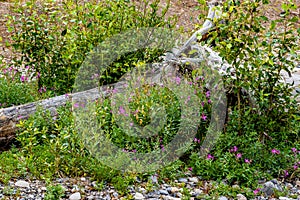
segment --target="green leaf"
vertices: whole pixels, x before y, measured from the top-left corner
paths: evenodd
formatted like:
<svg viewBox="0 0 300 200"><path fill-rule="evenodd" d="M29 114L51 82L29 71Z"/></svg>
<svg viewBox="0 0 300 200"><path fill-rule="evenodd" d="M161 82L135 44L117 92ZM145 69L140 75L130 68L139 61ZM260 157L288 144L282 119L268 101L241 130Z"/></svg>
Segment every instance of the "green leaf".
<svg viewBox="0 0 300 200"><path fill-rule="evenodd" d="M64 29L61 34L61 36L65 36L67 32L67 29Z"/></svg>

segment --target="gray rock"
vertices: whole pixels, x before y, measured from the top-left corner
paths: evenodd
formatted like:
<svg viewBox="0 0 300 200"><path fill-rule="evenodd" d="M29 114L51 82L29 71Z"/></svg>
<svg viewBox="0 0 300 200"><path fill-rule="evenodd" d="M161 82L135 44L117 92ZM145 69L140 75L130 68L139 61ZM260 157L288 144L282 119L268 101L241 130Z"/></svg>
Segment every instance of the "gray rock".
<svg viewBox="0 0 300 200"><path fill-rule="evenodd" d="M199 181L200 180L196 177L195 177L188 178L189 181L194 183L198 183Z"/></svg>
<svg viewBox="0 0 300 200"><path fill-rule="evenodd" d="M286 197L279 197L279 200L292 200L290 198Z"/></svg>
<svg viewBox="0 0 300 200"><path fill-rule="evenodd" d="M136 192L138 193L135 193L134 198L136 200L140 200L145 199L144 195L140 193Z"/></svg>
<svg viewBox="0 0 300 200"><path fill-rule="evenodd" d="M244 195L240 194L237 194L237 200L247 200L247 199Z"/></svg>
<svg viewBox="0 0 300 200"><path fill-rule="evenodd" d="M196 188L195 190L194 188L194 191L196 195L197 196L203 193L204 192L200 189Z"/></svg>
<svg viewBox="0 0 300 200"><path fill-rule="evenodd" d="M152 175L150 178L153 184L158 184L158 182L157 175Z"/></svg>
<svg viewBox="0 0 300 200"><path fill-rule="evenodd" d="M235 189L240 189L240 186L238 185L232 185L232 188Z"/></svg>
<svg viewBox="0 0 300 200"><path fill-rule="evenodd" d="M87 200L91 200L96 199L96 197L92 195L90 195L86 197Z"/></svg>
<svg viewBox="0 0 300 200"><path fill-rule="evenodd" d="M286 186L289 190L290 189L294 187L293 186L291 183L287 183Z"/></svg>
<svg viewBox="0 0 300 200"><path fill-rule="evenodd" d="M117 192L113 192L113 195L112 193L113 197L118 198L118 193Z"/></svg>
<svg viewBox="0 0 300 200"><path fill-rule="evenodd" d="M172 193L176 193L179 192L179 188L175 187L170 187L168 191Z"/></svg>
<svg viewBox="0 0 300 200"><path fill-rule="evenodd" d="M228 198L224 196L221 196L221 198L220 196L218 200L228 200Z"/></svg>
<svg viewBox="0 0 300 200"><path fill-rule="evenodd" d="M162 195L169 195L168 191L166 190L159 190L159 193Z"/></svg>
<svg viewBox="0 0 300 200"><path fill-rule="evenodd" d="M282 191L282 189L280 185L276 179L269 181L264 184L263 186L264 186L262 190L261 191L265 193L268 196L272 195L274 192L274 190Z"/></svg>
<svg viewBox="0 0 300 200"><path fill-rule="evenodd" d="M81 198L81 194L78 192L74 193L68 198L71 200L80 200Z"/></svg>
<svg viewBox="0 0 300 200"><path fill-rule="evenodd" d="M185 178L179 178L178 181L182 183L187 183L189 181Z"/></svg>
<svg viewBox="0 0 300 200"><path fill-rule="evenodd" d="M15 186L25 188L29 188L30 187L28 182L22 180L18 180L15 184Z"/></svg>

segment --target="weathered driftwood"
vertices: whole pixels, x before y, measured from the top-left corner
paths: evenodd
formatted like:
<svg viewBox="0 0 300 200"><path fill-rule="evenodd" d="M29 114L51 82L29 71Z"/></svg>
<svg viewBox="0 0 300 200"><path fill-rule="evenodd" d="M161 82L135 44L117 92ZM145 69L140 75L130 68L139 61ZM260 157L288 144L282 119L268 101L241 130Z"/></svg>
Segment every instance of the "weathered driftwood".
<svg viewBox="0 0 300 200"><path fill-rule="evenodd" d="M68 101L76 99L76 101L95 100L103 95L107 95L111 88L118 89L119 93L123 89L122 85L126 82L123 81L117 82L119 83L101 87L99 93L99 88L96 88L81 92L68 95L64 95L51 98L40 101L12 107L0 109L0 147L4 146L7 143L14 137L17 129L17 125L20 120L27 119L30 115L34 114L39 106L45 110L49 110L52 116L54 116L58 113L56 111L58 107L65 105ZM221 74L226 72L227 65L223 63L222 59L208 47L204 47L194 44L197 40L197 36L206 34L213 26L213 20L220 17L220 12L215 9L217 4L215 3L209 3L209 12L206 20L201 29L194 33L190 39L179 49L174 49L172 53L168 53L162 58L164 58L163 62L157 64L155 73L150 73L153 82L159 82L163 80L163 75L174 71L177 66L183 63L194 62L193 58L186 58L181 55L192 49L196 49L200 57L195 58L197 62L205 60L209 66L218 70Z"/></svg>

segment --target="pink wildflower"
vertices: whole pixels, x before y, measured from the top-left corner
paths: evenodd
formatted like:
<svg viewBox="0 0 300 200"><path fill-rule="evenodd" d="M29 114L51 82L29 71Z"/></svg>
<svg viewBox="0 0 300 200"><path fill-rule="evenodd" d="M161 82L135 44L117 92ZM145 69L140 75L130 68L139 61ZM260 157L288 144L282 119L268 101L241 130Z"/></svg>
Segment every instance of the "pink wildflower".
<svg viewBox="0 0 300 200"><path fill-rule="evenodd" d="M241 158L242 156L241 152L240 154L239 152L236 156L237 159Z"/></svg>
<svg viewBox="0 0 300 200"><path fill-rule="evenodd" d="M204 114L202 114L201 119L203 119L205 122L207 120L207 116Z"/></svg>
<svg viewBox="0 0 300 200"><path fill-rule="evenodd" d="M253 191L254 195L258 194L260 190L260 188L258 188Z"/></svg>
<svg viewBox="0 0 300 200"><path fill-rule="evenodd" d="M213 160L214 158L215 157L210 154L208 154L207 157L208 160L211 160L209 159Z"/></svg>
<svg viewBox="0 0 300 200"><path fill-rule="evenodd" d="M271 150L272 154L280 154L280 151L276 149L273 149Z"/></svg>

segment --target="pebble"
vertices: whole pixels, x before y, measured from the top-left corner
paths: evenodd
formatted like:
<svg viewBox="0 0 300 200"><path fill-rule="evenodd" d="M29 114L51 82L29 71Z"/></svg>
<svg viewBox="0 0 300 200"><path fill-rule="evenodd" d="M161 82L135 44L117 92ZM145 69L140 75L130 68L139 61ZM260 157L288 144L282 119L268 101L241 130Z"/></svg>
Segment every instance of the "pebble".
<svg viewBox="0 0 300 200"><path fill-rule="evenodd" d="M29 183L25 181L21 180L18 180L15 184L15 186L25 188L29 188Z"/></svg>
<svg viewBox="0 0 300 200"><path fill-rule="evenodd" d="M137 200L141 200L146 198L144 197L143 194L137 192L136 194L135 192L134 199Z"/></svg>
<svg viewBox="0 0 300 200"><path fill-rule="evenodd" d="M224 196L222 196L218 198L220 199L218 200L228 200L228 198Z"/></svg>
<svg viewBox="0 0 300 200"><path fill-rule="evenodd" d="M191 177L187 179L189 180L189 181L194 183L198 183L199 181L197 177Z"/></svg>
<svg viewBox="0 0 300 200"><path fill-rule="evenodd" d="M78 192L74 193L68 198L71 200L80 200L81 198L81 194Z"/></svg>
<svg viewBox="0 0 300 200"><path fill-rule="evenodd" d="M247 200L247 199L244 195L240 194L237 194L237 200Z"/></svg>
<svg viewBox="0 0 300 200"><path fill-rule="evenodd" d="M178 181L182 183L187 183L188 182L187 178L179 178Z"/></svg>

